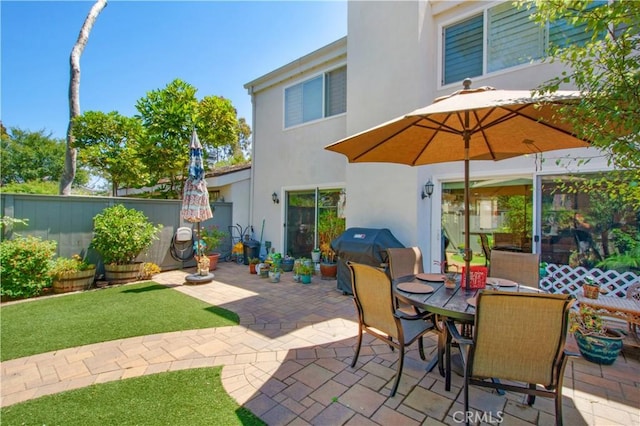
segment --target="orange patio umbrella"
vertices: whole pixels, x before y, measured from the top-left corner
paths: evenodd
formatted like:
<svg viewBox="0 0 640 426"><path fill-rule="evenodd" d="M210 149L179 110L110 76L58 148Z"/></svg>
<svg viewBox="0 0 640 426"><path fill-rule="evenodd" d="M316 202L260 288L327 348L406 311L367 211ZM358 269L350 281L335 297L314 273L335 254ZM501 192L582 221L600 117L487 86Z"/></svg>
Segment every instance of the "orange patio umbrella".
<svg viewBox="0 0 640 426"><path fill-rule="evenodd" d="M590 143L577 137L570 124L558 118L559 107L580 101L580 93L571 91L559 91L549 96L533 96L529 90L497 90L488 86L472 89L470 80L466 79L462 90L437 99L430 105L329 145L325 149L346 155L350 163L365 162L398 163L413 166L464 160L465 254L465 281L468 286L471 258L469 224L469 160L500 160L522 155L561 149L587 147Z"/></svg>

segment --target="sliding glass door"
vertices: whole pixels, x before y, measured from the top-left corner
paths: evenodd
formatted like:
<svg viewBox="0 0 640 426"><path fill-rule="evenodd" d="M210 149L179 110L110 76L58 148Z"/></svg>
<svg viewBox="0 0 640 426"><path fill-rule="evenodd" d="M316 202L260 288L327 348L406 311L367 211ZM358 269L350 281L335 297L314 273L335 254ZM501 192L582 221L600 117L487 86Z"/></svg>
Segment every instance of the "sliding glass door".
<svg viewBox="0 0 640 426"><path fill-rule="evenodd" d="M473 264L487 264L489 255L492 249L522 252L532 252L532 243L533 239L532 228L533 220L532 215L533 199L531 178L494 179L480 180L470 182L470 215L471 235L470 242L474 255ZM442 208L442 224L446 245L446 257L450 263L462 263L462 253L464 249L464 186L462 182L443 183Z"/></svg>
<svg viewBox="0 0 640 426"><path fill-rule="evenodd" d="M346 200L345 190L341 188L331 189L321 189L315 188L307 190L291 191L286 192L286 208L285 239L286 243L285 252L293 257L310 257L312 249L320 247L321 243L318 233L319 222L324 217L337 217L344 218L344 208Z"/></svg>

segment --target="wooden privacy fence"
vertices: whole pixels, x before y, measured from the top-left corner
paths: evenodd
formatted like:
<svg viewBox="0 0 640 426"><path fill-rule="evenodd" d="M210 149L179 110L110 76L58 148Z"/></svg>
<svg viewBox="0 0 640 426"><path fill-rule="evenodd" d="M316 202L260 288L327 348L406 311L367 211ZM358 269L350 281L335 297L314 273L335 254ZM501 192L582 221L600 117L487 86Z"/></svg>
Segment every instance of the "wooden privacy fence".
<svg viewBox="0 0 640 426"><path fill-rule="evenodd" d="M177 269L194 265L193 260L184 264L171 256L170 251L173 236L177 228L181 226L192 227L192 224L183 222L180 217L181 200L165 200L113 197L60 196L55 195L4 194L0 195L0 211L3 216L28 220L28 227L17 227L4 233L3 238L12 238L15 234L40 237L44 240L57 241L57 254L64 257L87 253L88 259L98 265L100 274L104 271L98 254L88 249L93 235L93 217L106 208L120 203L126 207L142 211L154 225L162 224L163 226L152 246L138 257L138 261L157 263L163 270ZM232 203L217 202L212 204L214 215L213 219L203 222L203 226L217 225L223 230L227 230L232 221Z"/></svg>

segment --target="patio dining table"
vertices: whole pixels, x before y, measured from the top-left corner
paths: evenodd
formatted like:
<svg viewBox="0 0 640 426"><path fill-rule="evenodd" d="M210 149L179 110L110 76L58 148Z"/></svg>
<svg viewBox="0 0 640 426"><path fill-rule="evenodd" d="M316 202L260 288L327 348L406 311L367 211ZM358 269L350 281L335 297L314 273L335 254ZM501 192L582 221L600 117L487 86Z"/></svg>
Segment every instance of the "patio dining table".
<svg viewBox="0 0 640 426"><path fill-rule="evenodd" d="M437 274L420 274L412 277L406 277L393 283L394 295L402 302L413 306L424 311L432 312L443 320L452 319L468 329L473 325L475 318L475 298L480 289L467 289L461 287L459 273L454 289L446 288L443 281L437 281L437 277L432 281L418 278L422 276L433 276ZM439 327L440 332L437 353L427 366L429 372L437 363L441 375L445 376L445 390L450 391L451 375L451 360L443 360L443 355L450 344L451 339L445 326ZM487 284L487 288L510 292L520 292L537 293L542 291L536 288L524 286L505 280L501 280L504 285L494 286ZM409 289L413 291L405 291L401 288ZM420 285L421 283L425 288L421 290Z"/></svg>

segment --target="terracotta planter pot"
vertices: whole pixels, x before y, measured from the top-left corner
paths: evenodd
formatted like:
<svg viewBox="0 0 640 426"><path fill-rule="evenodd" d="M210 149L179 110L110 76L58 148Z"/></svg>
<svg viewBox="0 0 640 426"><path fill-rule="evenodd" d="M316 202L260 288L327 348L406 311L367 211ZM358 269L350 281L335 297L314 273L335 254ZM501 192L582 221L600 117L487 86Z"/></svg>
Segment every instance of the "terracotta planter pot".
<svg viewBox="0 0 640 426"><path fill-rule="evenodd" d="M220 255L220 253L211 253L213 254L209 254L208 257L210 261L209 270L212 271L217 269L217 266Z"/></svg>
<svg viewBox="0 0 640 426"><path fill-rule="evenodd" d="M336 279L337 273L337 263L327 263L321 262L320 265L321 279L326 280L331 280Z"/></svg>
<svg viewBox="0 0 640 426"><path fill-rule="evenodd" d="M597 299L598 299L600 288L599 286L594 286L586 284L583 284L583 293L586 298Z"/></svg>
<svg viewBox="0 0 640 426"><path fill-rule="evenodd" d="M256 264L250 263L249 266L249 270L250 274L255 274L257 273L256 268Z"/></svg>

